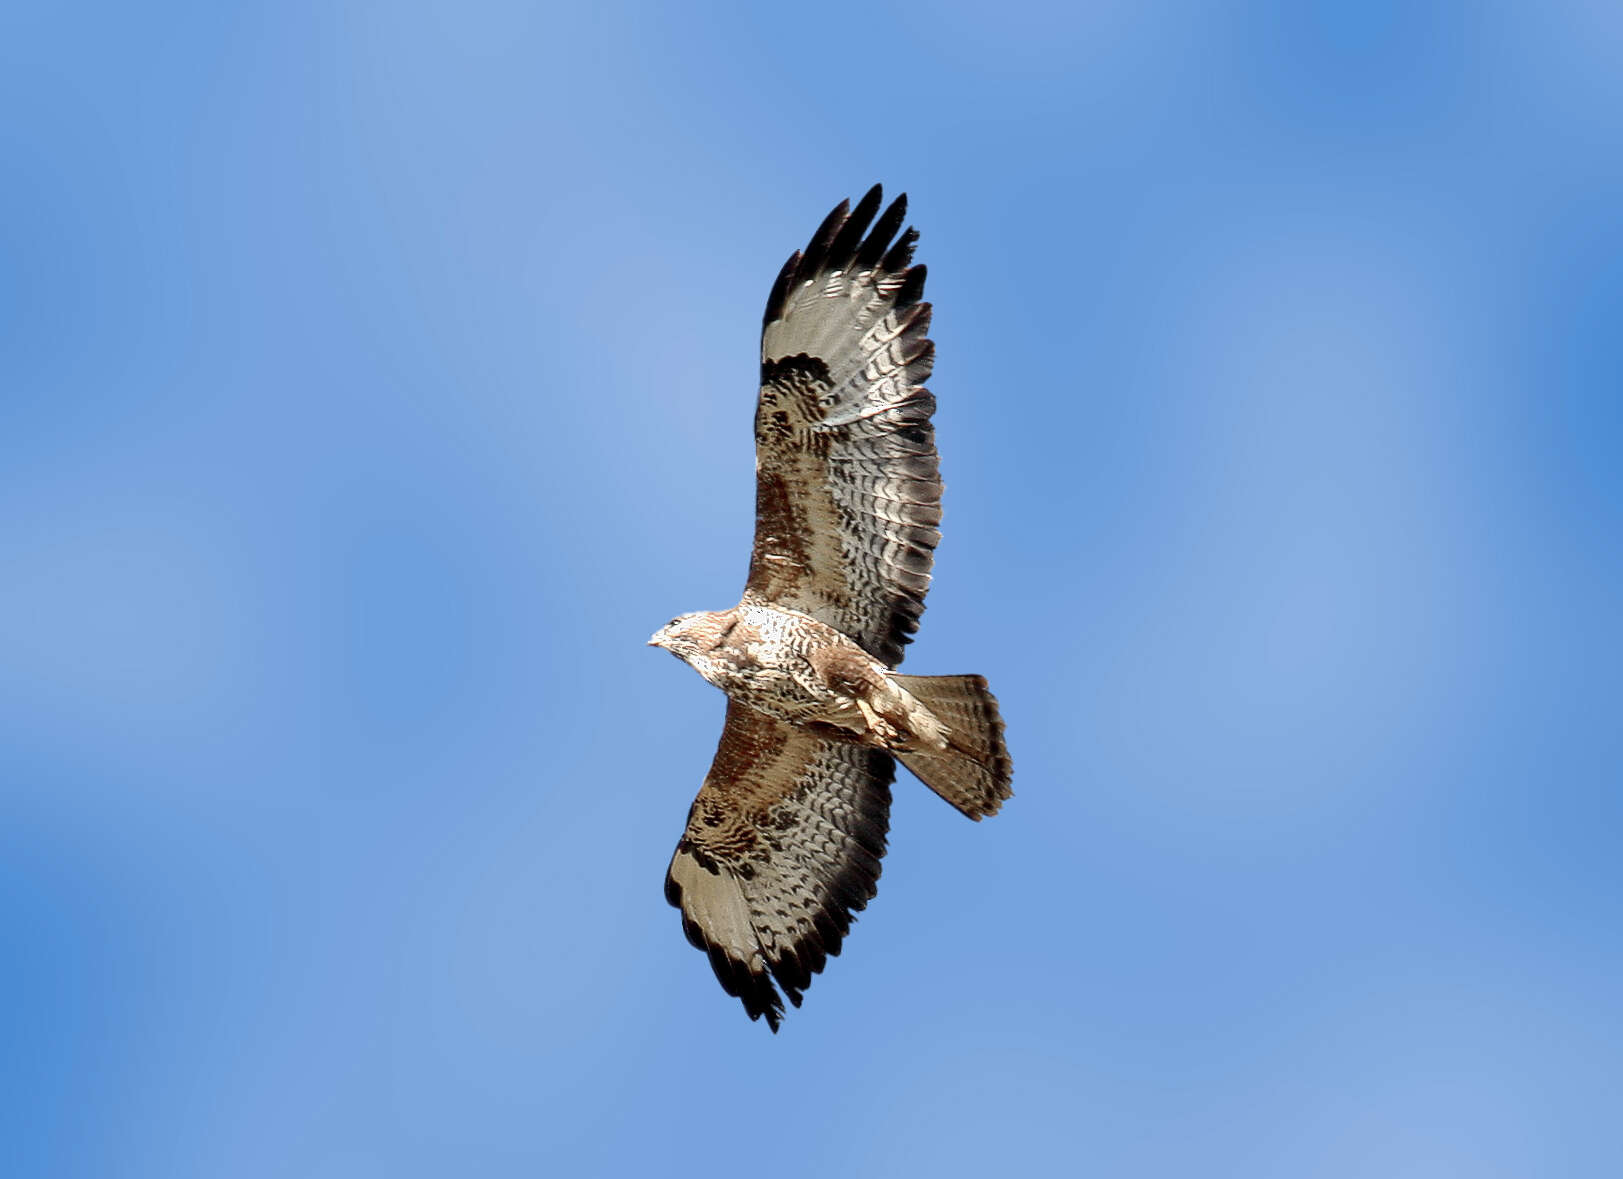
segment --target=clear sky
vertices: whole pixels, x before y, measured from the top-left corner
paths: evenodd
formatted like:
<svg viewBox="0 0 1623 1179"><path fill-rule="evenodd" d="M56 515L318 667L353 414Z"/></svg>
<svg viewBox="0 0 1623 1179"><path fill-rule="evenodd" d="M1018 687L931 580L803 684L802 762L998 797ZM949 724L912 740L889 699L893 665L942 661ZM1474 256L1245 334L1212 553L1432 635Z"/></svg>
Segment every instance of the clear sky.
<svg viewBox="0 0 1623 1179"><path fill-rule="evenodd" d="M1623 1082L1623 682L1623 19L1604 3L576 5L454 3L8 4L0 18L0 1127L8 1175L222 1177L641 1175L1547 1176L1617 1174ZM1017 797L977 826L904 777L880 895L777 1038L723 995L660 894L664 867L718 736L723 698L644 638L675 613L736 601L749 551L757 317L778 267L832 205L878 181L909 194L930 272L947 516L930 608L907 670L988 674L1008 718Z"/></svg>

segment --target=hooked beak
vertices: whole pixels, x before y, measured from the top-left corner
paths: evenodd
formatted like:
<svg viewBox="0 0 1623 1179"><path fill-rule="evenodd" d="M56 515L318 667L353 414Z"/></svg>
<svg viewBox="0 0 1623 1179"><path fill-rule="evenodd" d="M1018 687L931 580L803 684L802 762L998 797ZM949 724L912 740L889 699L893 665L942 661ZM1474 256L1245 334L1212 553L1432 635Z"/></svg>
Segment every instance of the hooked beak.
<svg viewBox="0 0 1623 1179"><path fill-rule="evenodd" d="M645 644L653 647L663 647L664 645L661 639L662 632L655 632Z"/></svg>

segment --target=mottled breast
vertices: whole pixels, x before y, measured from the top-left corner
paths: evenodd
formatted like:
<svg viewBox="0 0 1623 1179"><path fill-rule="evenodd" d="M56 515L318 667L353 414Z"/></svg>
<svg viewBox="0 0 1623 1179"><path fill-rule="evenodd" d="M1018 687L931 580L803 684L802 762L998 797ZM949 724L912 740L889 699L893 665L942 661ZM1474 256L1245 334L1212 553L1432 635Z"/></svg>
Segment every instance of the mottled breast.
<svg viewBox="0 0 1623 1179"><path fill-rule="evenodd" d="M848 700L829 686L822 671L830 653L837 651L871 661L853 642L829 626L798 612L754 605L740 606L738 621L725 638L725 654L718 650L730 670L720 685L733 698L767 714L796 723L837 720L852 710Z"/></svg>

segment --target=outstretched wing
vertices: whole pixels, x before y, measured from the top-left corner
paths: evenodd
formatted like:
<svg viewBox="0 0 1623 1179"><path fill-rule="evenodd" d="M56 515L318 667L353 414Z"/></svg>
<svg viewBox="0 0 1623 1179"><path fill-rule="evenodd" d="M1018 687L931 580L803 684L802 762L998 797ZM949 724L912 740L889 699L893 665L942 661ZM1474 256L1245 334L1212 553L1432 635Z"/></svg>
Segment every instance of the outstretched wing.
<svg viewBox="0 0 1623 1179"><path fill-rule="evenodd" d="M906 215L905 194L874 221L882 193L876 184L852 211L845 201L830 214L805 250L788 259L769 297L763 324L761 386L755 425L758 467L756 534L744 600L800 610L837 628L889 665L896 666L918 625L939 534L941 483L931 421L935 400L922 385L933 364L929 303L920 302L927 269L909 265L918 233L910 227L892 242Z"/></svg>
<svg viewBox="0 0 1623 1179"><path fill-rule="evenodd" d="M706 952L723 989L741 1000L752 1020L764 1015L775 1032L785 1008L773 980L794 1005L830 955L837 955L853 917L875 895L887 830L894 762L889 754L788 724L731 701L717 754L690 812L686 830L675 851L666 880L666 899L681 910L688 941Z"/></svg>

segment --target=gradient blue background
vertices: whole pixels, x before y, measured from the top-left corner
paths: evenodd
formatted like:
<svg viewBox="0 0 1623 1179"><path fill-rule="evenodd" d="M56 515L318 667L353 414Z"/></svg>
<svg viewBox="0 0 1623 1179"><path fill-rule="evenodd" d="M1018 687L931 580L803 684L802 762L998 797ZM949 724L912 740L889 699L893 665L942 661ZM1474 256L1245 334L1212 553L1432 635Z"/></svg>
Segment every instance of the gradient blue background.
<svg viewBox="0 0 1623 1179"><path fill-rule="evenodd" d="M8 1176L889 1175L1595 1176L1623 1161L1622 858L1623 22L1611 4L1362 3L810 6L415 4L7 5L0 27L0 1117ZM835 202L878 181L910 192L931 277L948 519L930 609L909 670L989 674L1008 716L1018 796L997 820L972 827L910 780L899 783L881 896L776 1039L721 993L659 893L664 867L719 731L722 697L643 639L676 611L731 604L743 578L752 512L750 428L758 312L778 266Z"/></svg>

